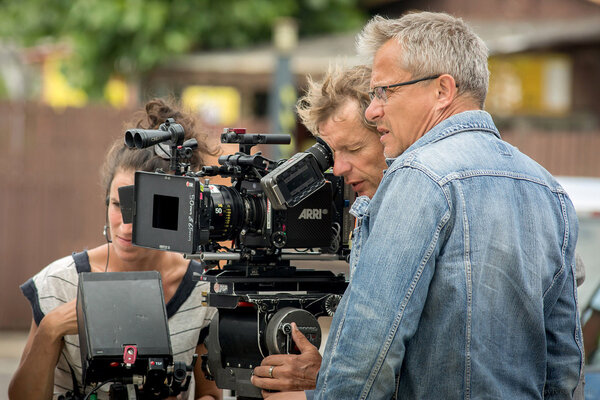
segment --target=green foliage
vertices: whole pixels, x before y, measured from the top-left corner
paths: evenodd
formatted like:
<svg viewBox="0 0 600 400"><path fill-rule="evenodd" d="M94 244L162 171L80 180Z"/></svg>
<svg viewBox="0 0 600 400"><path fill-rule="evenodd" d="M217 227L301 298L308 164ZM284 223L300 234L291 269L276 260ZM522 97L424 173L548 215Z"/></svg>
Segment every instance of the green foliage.
<svg viewBox="0 0 600 400"><path fill-rule="evenodd" d="M2 0L0 7L0 37L11 38L25 45L34 45L44 41L69 43L73 50L69 79L83 87L93 96L98 95L109 76L116 73L127 77L136 74L143 74L171 56L191 51L221 48L239 48L270 40L274 21L281 16L294 17L298 22L301 36L359 28L367 16L357 7L358 0L101 0Z"/></svg>

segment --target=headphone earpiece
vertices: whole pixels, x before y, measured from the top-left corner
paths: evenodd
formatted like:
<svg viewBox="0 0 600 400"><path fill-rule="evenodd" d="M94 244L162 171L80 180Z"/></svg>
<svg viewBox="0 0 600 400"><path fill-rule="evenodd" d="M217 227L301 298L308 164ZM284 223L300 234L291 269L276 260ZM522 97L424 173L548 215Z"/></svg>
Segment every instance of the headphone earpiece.
<svg viewBox="0 0 600 400"><path fill-rule="evenodd" d="M108 232L109 228L107 223L103 228L103 235L106 239L107 243L112 243L112 239L109 236Z"/></svg>

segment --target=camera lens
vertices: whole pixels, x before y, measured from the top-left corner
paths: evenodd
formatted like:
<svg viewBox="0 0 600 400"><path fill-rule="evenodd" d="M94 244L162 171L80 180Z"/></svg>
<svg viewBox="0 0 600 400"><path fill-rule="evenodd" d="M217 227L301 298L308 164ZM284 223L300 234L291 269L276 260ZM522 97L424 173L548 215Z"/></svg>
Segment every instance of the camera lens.
<svg viewBox="0 0 600 400"><path fill-rule="evenodd" d="M333 154L330 148L325 141L318 137L316 137L317 143L310 147L306 152L312 154L315 158L318 164L321 171L323 172L329 168L333 165Z"/></svg>
<svg viewBox="0 0 600 400"><path fill-rule="evenodd" d="M253 231L262 227L263 220L265 216L263 211L265 207L264 200L252 195L248 193L240 193L236 189L219 185L215 185L211 187L211 226L210 239L217 241L231 240L235 239L242 229Z"/></svg>

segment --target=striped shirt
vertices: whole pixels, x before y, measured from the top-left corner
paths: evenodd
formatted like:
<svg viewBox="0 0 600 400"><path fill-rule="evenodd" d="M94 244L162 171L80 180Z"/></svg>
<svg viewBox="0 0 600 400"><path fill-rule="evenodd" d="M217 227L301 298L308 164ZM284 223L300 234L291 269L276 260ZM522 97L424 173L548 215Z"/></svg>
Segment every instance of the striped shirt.
<svg viewBox="0 0 600 400"><path fill-rule="evenodd" d="M201 263L191 261L185 274L176 292L166 305L171 344L174 361L183 361L189 365L200 339L205 337L211 319L217 310L215 308L202 306L203 297L201 292L208 292L210 285L206 282L193 282L193 272L202 273ZM76 298L78 287L78 273L91 271L88 255L86 251L57 260L49 265L21 286L22 291L31 304L35 321L38 326L45 315L55 308ZM64 340L65 344L56 367L54 377L54 399L68 391L73 390L72 370L77 380L79 392L83 393L81 362L78 335L65 335ZM99 390L98 399L108 399L108 384ZM180 398L187 399L189 393L184 393ZM193 383L188 391L193 392ZM87 387L85 393L92 389Z"/></svg>

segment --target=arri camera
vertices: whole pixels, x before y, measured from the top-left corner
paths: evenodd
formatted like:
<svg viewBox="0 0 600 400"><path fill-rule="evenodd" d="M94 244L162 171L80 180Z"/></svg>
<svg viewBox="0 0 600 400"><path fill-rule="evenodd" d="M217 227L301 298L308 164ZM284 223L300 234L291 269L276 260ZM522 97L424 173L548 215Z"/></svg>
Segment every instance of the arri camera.
<svg viewBox="0 0 600 400"><path fill-rule="evenodd" d="M286 160L271 161L259 152L251 154L252 147L259 144L289 144L290 136L280 134L248 134L242 129L225 129L220 142L239 144L239 151L234 154L219 156L219 166L204 166L200 172L191 172L187 161L191 153L189 144L183 143L183 130L175 121L169 120L158 130L131 130L126 132L125 140L128 145L142 148L169 141L171 149L171 168L176 174L136 172L134 186L119 189L124 220L133 222L133 243L139 246L181 252L187 256L199 258L206 263L207 271L196 278L210 282L210 291L207 295L208 305L218 308L218 313L211 323L207 341L208 355L204 361L209 376L215 379L218 387L234 390L240 398L261 398L260 390L250 383L251 372L267 355L297 352L291 337L291 321L295 323L314 345L320 346L321 332L316 317L332 315L347 285L344 277L325 270L298 269L290 264L292 260L330 261L345 260L349 252L348 242L354 219L348 213L353 194L341 178L325 172L333 163L332 151L320 138L313 147ZM209 179L214 176L231 178L231 186L211 184Z"/></svg>

